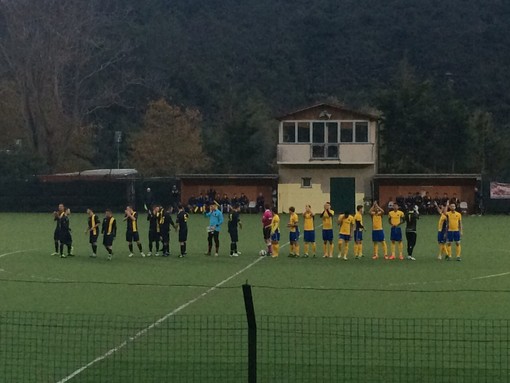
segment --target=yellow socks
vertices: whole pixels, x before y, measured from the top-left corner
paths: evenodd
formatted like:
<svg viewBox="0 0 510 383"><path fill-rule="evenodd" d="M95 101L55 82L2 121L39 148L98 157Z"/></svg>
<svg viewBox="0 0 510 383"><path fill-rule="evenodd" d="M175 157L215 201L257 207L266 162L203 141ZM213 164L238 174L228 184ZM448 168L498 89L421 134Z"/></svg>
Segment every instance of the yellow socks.
<svg viewBox="0 0 510 383"><path fill-rule="evenodd" d="M390 246L391 251L391 255L394 256L395 254L395 247L396 247L394 242L392 242Z"/></svg>
<svg viewBox="0 0 510 383"><path fill-rule="evenodd" d="M314 241L312 244L312 252L315 256L316 252L316 244Z"/></svg>
<svg viewBox="0 0 510 383"><path fill-rule="evenodd" d="M387 245L385 241L382 242L382 247L384 255L385 256L387 256L388 252Z"/></svg>
<svg viewBox="0 0 510 383"><path fill-rule="evenodd" d="M273 243L272 246L272 251L273 249L272 256L274 257L278 257L279 253L279 243Z"/></svg>
<svg viewBox="0 0 510 383"><path fill-rule="evenodd" d="M462 244L458 243L456 245L456 256L459 257L461 256L461 245Z"/></svg>
<svg viewBox="0 0 510 383"><path fill-rule="evenodd" d="M297 256L299 256L300 251L300 247L299 244L295 244L294 247L294 254Z"/></svg>
<svg viewBox="0 0 510 383"><path fill-rule="evenodd" d="M349 242L345 242L344 245L343 257L346 258L347 258L349 247Z"/></svg>
<svg viewBox="0 0 510 383"><path fill-rule="evenodd" d="M308 254L309 246L308 242L307 244L306 242L304 245L304 253L307 254Z"/></svg>
<svg viewBox="0 0 510 383"><path fill-rule="evenodd" d="M399 252L399 256L403 256L403 242L399 242L398 245Z"/></svg>
<svg viewBox="0 0 510 383"><path fill-rule="evenodd" d="M334 253L334 245L332 242L329 247L329 256L332 257Z"/></svg>

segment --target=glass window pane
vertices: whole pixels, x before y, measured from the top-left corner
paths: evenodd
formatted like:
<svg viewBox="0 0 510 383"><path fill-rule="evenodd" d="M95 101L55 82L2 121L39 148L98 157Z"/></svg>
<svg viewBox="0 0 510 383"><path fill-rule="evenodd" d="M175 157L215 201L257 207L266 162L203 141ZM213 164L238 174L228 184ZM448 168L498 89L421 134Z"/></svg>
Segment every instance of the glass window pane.
<svg viewBox="0 0 510 383"><path fill-rule="evenodd" d="M353 142L353 122L341 122L341 142Z"/></svg>
<svg viewBox="0 0 510 383"><path fill-rule="evenodd" d="M314 122L313 125L313 143L324 143L325 141L325 136L324 131L325 123L321 122Z"/></svg>
<svg viewBox="0 0 510 383"><path fill-rule="evenodd" d="M338 158L338 145L328 145L327 150L327 157L330 158Z"/></svg>
<svg viewBox="0 0 510 383"><path fill-rule="evenodd" d="M294 143L296 140L295 123L293 122L284 122L283 125L283 142L286 143Z"/></svg>
<svg viewBox="0 0 510 383"><path fill-rule="evenodd" d="M310 124L307 122L298 122L298 142L303 143L309 143L310 141Z"/></svg>
<svg viewBox="0 0 510 383"><path fill-rule="evenodd" d="M313 145L312 148L312 158L324 158L325 153L324 152L324 145Z"/></svg>
<svg viewBox="0 0 510 383"><path fill-rule="evenodd" d="M328 143L338 143L338 124L335 122L328 122L327 125L328 139Z"/></svg>
<svg viewBox="0 0 510 383"><path fill-rule="evenodd" d="M358 142L368 142L368 122L356 122L355 129L355 141Z"/></svg>

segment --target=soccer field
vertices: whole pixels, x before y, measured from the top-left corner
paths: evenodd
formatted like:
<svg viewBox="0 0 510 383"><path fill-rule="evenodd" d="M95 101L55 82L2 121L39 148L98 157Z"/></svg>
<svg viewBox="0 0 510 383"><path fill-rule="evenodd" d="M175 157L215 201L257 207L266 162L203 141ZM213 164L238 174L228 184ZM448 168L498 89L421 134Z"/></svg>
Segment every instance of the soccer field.
<svg viewBox="0 0 510 383"><path fill-rule="evenodd" d="M261 258L257 252L264 247L259 215L244 215L239 245L240 258L229 258L229 238L225 224L220 237L220 257L205 257L207 219L199 215L189 217L188 257L179 260L175 232L171 234L172 257L141 258L135 250L135 258L129 258L124 236L125 224L120 221L112 262L106 261L106 250L100 249L98 259L90 259L85 215L75 213L70 217L76 257L63 259L49 255L53 250L53 223L51 214L1 214L0 281L2 288L0 334L0 381L62 382L67 381L105 382L192 381L245 381L246 329L241 285L247 281L252 285L256 314L259 319L259 373L260 381L427 381L508 381L508 336L510 277L509 251L504 242L507 216L465 217L462 262L437 260L437 217L420 217L415 261L373 261L369 217L365 215L364 259L353 260L351 245L349 262L322 258L322 244L318 242L316 258L288 258L287 231L283 229L279 259ZM141 216L140 229L145 250L147 250L147 224ZM445 361L436 352L453 353L453 357ZM385 335L372 344L374 335ZM458 359L464 349L468 356ZM450 336L449 344L439 344ZM282 341L288 332L290 341Z"/></svg>

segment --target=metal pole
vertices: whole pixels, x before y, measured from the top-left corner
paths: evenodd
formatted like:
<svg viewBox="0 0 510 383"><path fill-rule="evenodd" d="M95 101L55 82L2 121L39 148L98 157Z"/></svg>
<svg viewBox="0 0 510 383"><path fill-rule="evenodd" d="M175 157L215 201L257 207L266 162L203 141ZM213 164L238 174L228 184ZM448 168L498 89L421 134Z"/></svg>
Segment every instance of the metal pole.
<svg viewBox="0 0 510 383"><path fill-rule="evenodd" d="M248 325L248 383L257 383L257 330L253 300L251 286L247 283L242 286Z"/></svg>

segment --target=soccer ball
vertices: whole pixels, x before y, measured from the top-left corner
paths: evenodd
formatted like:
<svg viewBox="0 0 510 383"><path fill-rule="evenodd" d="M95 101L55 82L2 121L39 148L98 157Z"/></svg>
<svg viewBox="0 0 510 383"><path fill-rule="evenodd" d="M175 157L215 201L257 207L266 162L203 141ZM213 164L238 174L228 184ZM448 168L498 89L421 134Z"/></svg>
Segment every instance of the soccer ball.
<svg viewBox="0 0 510 383"><path fill-rule="evenodd" d="M260 250L259 255L262 256L267 256L267 251L265 250Z"/></svg>

